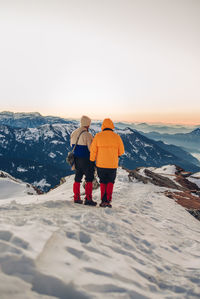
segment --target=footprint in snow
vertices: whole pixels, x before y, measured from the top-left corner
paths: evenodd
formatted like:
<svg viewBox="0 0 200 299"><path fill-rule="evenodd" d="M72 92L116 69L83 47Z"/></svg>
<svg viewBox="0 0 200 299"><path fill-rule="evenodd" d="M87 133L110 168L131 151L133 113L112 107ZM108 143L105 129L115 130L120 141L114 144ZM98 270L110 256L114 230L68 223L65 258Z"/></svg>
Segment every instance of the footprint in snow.
<svg viewBox="0 0 200 299"><path fill-rule="evenodd" d="M66 250L71 254L75 256L76 258L87 261L89 260L89 257L83 252L85 251L75 249L75 248L70 247L66 247Z"/></svg>
<svg viewBox="0 0 200 299"><path fill-rule="evenodd" d="M87 244L91 241L91 237L87 234L82 231L80 231L79 234L79 238L81 242L82 243Z"/></svg>
<svg viewBox="0 0 200 299"><path fill-rule="evenodd" d="M13 234L9 231L5 231L4 230L0 231L0 240L9 241L11 238Z"/></svg>

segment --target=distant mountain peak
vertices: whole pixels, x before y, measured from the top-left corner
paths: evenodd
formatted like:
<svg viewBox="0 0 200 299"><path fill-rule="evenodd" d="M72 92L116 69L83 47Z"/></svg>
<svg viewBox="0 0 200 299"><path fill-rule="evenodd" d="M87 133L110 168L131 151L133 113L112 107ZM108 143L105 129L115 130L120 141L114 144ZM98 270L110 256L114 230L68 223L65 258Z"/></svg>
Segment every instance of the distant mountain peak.
<svg viewBox="0 0 200 299"><path fill-rule="evenodd" d="M194 130L190 133L193 135L200 136L200 128L198 128Z"/></svg>
<svg viewBox="0 0 200 299"><path fill-rule="evenodd" d="M30 116L41 117L42 115L38 112L15 112L17 113L8 111L2 111L1 113L0 111L0 115L9 116L9 117L11 116L16 117L14 116L19 116L23 117L26 116Z"/></svg>

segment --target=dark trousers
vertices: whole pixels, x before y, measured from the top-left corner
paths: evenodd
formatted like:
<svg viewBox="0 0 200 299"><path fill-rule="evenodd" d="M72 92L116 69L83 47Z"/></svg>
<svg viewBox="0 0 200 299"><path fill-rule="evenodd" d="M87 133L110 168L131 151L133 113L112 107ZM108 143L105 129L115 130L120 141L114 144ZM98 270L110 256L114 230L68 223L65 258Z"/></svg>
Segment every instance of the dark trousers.
<svg viewBox="0 0 200 299"><path fill-rule="evenodd" d="M100 183L105 184L112 183L114 184L117 172L117 169L103 168L101 168L97 167L97 173L100 179Z"/></svg>
<svg viewBox="0 0 200 299"><path fill-rule="evenodd" d="M75 157L75 182L81 182L84 174L86 178L86 182L92 182L94 178L94 165L90 162L89 158L81 158Z"/></svg>

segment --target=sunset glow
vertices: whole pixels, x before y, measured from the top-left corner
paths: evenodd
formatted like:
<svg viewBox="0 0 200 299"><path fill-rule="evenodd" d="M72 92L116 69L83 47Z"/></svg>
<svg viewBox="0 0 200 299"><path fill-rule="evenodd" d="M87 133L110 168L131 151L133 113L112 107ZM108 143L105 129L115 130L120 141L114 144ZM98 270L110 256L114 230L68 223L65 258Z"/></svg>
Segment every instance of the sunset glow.
<svg viewBox="0 0 200 299"><path fill-rule="evenodd" d="M94 119L102 119L108 116L115 121L175 123L186 124L200 124L200 20L199 16L200 8L200 0L178 0L173 1L149 0L109 0L105 1L89 0L59 1L49 0L38 0L34 1L28 0L9 1L3 0L0 3L0 29L1 37L0 60L0 80L1 84L0 95L0 111L26 112L37 111L44 115L56 115L67 118L79 118L83 114L89 115Z"/></svg>

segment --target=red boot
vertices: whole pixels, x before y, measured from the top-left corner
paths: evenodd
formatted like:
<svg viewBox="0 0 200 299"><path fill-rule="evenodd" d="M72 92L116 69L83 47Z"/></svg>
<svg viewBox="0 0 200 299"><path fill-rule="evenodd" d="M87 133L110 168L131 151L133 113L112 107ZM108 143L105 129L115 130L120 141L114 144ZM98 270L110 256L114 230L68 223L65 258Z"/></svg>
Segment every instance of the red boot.
<svg viewBox="0 0 200 299"><path fill-rule="evenodd" d="M100 207L112 207L112 206L108 200L107 199L107 184L102 184L101 182L100 186L101 192L101 200Z"/></svg>
<svg viewBox="0 0 200 299"><path fill-rule="evenodd" d="M80 182L74 182L73 186L74 198L74 202L80 204L84 203L83 202L80 197Z"/></svg>
<svg viewBox="0 0 200 299"><path fill-rule="evenodd" d="M92 191L93 185L92 187L92 182L87 182L85 186L85 195L86 193L85 199L85 203L83 204L88 205L96 206L97 203L92 200Z"/></svg>
<svg viewBox="0 0 200 299"><path fill-rule="evenodd" d="M112 201L112 196L114 184L109 182L107 185L106 190L107 197L107 201L110 202Z"/></svg>

